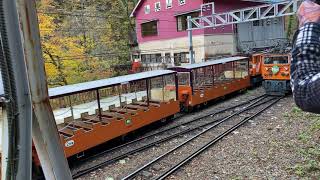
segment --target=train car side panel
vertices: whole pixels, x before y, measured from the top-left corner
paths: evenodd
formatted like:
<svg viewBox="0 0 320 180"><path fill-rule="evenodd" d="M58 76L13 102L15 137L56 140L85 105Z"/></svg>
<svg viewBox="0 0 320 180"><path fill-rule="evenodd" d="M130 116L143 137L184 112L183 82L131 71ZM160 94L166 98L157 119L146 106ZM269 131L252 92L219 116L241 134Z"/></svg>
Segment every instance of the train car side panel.
<svg viewBox="0 0 320 180"><path fill-rule="evenodd" d="M189 106L195 106L209 101L217 98L222 97L233 92L235 92L250 87L250 79L251 78L247 77L243 79L239 79L228 82L229 83L214 85L213 87L204 89L199 91L195 91L194 94L195 95L192 95L189 102Z"/></svg>
<svg viewBox="0 0 320 180"><path fill-rule="evenodd" d="M76 154L115 138L125 134L133 131L147 125L164 118L168 117L177 113L180 111L179 102L171 100L171 101L164 103L160 103L158 107L152 106L147 110L140 109L133 115L125 114L122 119L118 120L117 119L107 120L102 118L102 122L97 121L92 127L92 130L78 129L80 130L74 131L74 136L67 138L61 137L61 141L64 146L65 152L67 157L69 157Z"/></svg>

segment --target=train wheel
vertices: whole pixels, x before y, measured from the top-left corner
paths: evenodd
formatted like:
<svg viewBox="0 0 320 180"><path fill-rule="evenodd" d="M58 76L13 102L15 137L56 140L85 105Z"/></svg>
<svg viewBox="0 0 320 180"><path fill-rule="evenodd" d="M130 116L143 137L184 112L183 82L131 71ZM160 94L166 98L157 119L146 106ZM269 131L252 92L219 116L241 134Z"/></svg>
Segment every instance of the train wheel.
<svg viewBox="0 0 320 180"><path fill-rule="evenodd" d="M168 121L173 120L171 119L175 119L173 118L176 116L172 115L166 118L167 120Z"/></svg>
<svg viewBox="0 0 320 180"><path fill-rule="evenodd" d="M166 123L167 122L167 118L163 118L159 121L162 123Z"/></svg>
<svg viewBox="0 0 320 180"><path fill-rule="evenodd" d="M242 94L245 94L247 91L247 89L245 88L243 90L242 88L239 92Z"/></svg>
<svg viewBox="0 0 320 180"><path fill-rule="evenodd" d="M194 107L192 106L188 106L187 111L187 113L189 113L193 111L194 109Z"/></svg>
<svg viewBox="0 0 320 180"><path fill-rule="evenodd" d="M79 159L85 156L84 150L83 152L81 152L77 154L76 155L77 158Z"/></svg>
<svg viewBox="0 0 320 180"><path fill-rule="evenodd" d="M121 141L124 142L126 141L127 135L128 134L125 134L121 136Z"/></svg>
<svg viewBox="0 0 320 180"><path fill-rule="evenodd" d="M202 106L202 104L200 104L196 106L196 111L197 111L201 110Z"/></svg>

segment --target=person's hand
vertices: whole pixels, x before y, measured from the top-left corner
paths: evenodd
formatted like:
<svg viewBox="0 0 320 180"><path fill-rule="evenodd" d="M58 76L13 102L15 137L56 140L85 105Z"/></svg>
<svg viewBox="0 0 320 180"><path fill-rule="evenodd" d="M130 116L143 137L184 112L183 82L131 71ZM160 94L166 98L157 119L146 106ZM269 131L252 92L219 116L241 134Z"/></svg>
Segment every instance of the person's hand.
<svg viewBox="0 0 320 180"><path fill-rule="evenodd" d="M298 25L301 27L306 23L312 22L319 23L320 23L320 5L319 5L314 2L310 0L305 0L301 5L298 10L298 16L300 24Z"/></svg>

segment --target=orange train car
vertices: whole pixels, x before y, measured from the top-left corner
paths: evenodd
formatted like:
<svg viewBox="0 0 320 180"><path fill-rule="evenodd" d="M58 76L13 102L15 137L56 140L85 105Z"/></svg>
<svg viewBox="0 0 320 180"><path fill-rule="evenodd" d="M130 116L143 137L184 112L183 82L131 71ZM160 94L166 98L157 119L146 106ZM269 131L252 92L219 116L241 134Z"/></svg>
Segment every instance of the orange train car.
<svg viewBox="0 0 320 180"><path fill-rule="evenodd" d="M265 80L264 85L266 89L272 93L279 92L279 89L287 91L288 85L290 66L290 59L289 55L273 55L255 54L251 59L247 57L232 57L211 61L174 67L169 70L158 70L105 79L54 88L49 89L50 100L60 136L61 142L67 158L74 156L82 156L85 151L116 138L123 136L140 128L161 120L172 118L176 114L184 110L190 111L195 107L231 93L251 87L253 78L258 78L262 75ZM33 159L36 166L40 167L40 163L34 148L33 149Z"/></svg>
<svg viewBox="0 0 320 180"><path fill-rule="evenodd" d="M155 70L157 71L147 72L82 83L54 88L49 89L50 101L57 124L59 133L61 138L61 144L63 145L66 157L68 157L79 154L93 147L97 146L110 140L121 136L157 121L170 118L180 111L178 98L176 72L169 70Z"/></svg>
<svg viewBox="0 0 320 180"><path fill-rule="evenodd" d="M207 102L217 98L222 97L233 92L241 90L250 87L249 62L249 57L231 57L218 60L203 62L204 63L193 64L171 68L173 70L177 71L179 86L178 92L181 105L185 110L189 110L198 105L207 103Z"/></svg>
<svg viewBox="0 0 320 180"><path fill-rule="evenodd" d="M194 107L239 90L245 89L251 86L250 81L249 57L231 57L218 60L176 67L169 70L158 70L117 77L49 89L50 101L53 111L66 157L77 156L82 155L84 151L113 139L121 136L157 121L170 118L182 110L190 110ZM35 152L34 150L34 159L36 165L40 165Z"/></svg>
<svg viewBox="0 0 320 180"><path fill-rule="evenodd" d="M262 62L262 66L261 68L262 72L262 76L264 80L263 85L264 89L265 89L267 94L274 95L284 95L290 92L291 92L290 81L290 70L291 56L288 54L265 54L261 55Z"/></svg>
<svg viewBox="0 0 320 180"><path fill-rule="evenodd" d="M263 80L262 75L262 54L253 54L251 57L250 64L250 68L251 84L252 86L256 86L261 84Z"/></svg>

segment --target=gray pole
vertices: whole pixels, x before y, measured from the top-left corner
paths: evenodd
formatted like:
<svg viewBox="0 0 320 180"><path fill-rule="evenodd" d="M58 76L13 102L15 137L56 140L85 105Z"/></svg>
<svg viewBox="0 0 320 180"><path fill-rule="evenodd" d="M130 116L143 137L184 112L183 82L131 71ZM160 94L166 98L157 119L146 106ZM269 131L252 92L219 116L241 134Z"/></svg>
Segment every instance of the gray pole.
<svg viewBox="0 0 320 180"><path fill-rule="evenodd" d="M46 77L40 39L39 26L37 18L35 0L16 0L18 5L18 10L20 17L21 30L23 34L24 47L25 53L25 61L27 68L28 81L30 86L31 97L34 111L34 119L32 126L33 139L41 164L46 179L71 180L72 178L68 164L66 160L62 145L61 144L60 138L53 113L49 101L48 88L46 82Z"/></svg>
<svg viewBox="0 0 320 180"><path fill-rule="evenodd" d="M32 109L29 89L24 56L24 50L22 45L19 24L20 26L16 5L16 1L10 0L0 0L0 14L1 43L0 51L4 52L0 56L1 70L5 92L8 101L6 109L8 118L4 119L4 129L6 129L7 141L2 143L8 143L3 146L7 159L2 159L2 163L6 164L5 174L4 179L7 180L12 179L23 180L27 180L31 179L32 159L31 151L32 145L31 133L32 113Z"/></svg>
<svg viewBox="0 0 320 180"><path fill-rule="evenodd" d="M188 32L189 46L189 55L190 63L193 64L195 63L194 54L193 46L192 33L192 27L191 16L188 16L187 19Z"/></svg>

